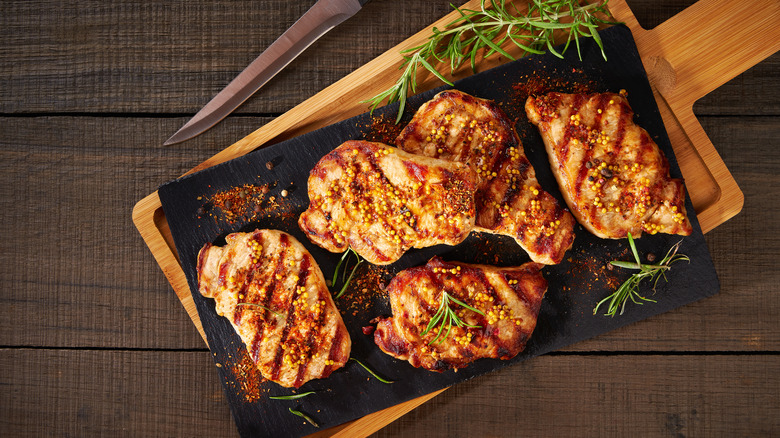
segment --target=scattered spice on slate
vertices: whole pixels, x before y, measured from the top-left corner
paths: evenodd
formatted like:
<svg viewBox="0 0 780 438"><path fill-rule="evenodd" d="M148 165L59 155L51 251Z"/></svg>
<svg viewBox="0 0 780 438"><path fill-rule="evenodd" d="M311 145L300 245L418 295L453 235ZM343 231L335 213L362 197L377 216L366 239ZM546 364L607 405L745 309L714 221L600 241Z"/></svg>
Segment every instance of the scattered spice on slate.
<svg viewBox="0 0 780 438"><path fill-rule="evenodd" d="M269 184L257 185L247 184L216 193L209 198L205 204L198 209L198 215L201 216L208 214L217 219L224 220L232 223L238 220L252 220L255 216L263 211L263 204L265 201L265 196L269 190Z"/></svg>
<svg viewBox="0 0 780 438"><path fill-rule="evenodd" d="M353 316L364 313L370 313L376 304L377 300L383 299L385 295L380 285L388 282L392 275L389 269L385 267L368 264L363 264L357 271L342 297L338 301L338 305L344 313L349 313Z"/></svg>
<svg viewBox="0 0 780 438"><path fill-rule="evenodd" d="M395 140L401 132L403 125L396 123L395 116L373 115L371 116L370 125L363 126L369 131L365 135L365 140L379 142L391 145L395 145Z"/></svg>

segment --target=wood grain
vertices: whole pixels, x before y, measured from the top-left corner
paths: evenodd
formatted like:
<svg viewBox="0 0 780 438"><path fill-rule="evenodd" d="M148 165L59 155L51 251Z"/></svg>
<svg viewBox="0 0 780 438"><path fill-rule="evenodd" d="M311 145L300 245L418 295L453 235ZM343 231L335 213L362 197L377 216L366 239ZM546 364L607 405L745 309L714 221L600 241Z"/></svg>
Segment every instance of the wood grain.
<svg viewBox="0 0 780 438"><path fill-rule="evenodd" d="M5 281L0 294L0 383L0 430L7 436L235 436L235 429L212 362L200 336L128 217L134 204L160 184L183 173L420 30L449 11L449 1L373 0L358 16L334 29L233 115L206 134L180 145L161 147L163 142L314 1L284 2L278 0L217 2L197 0L164 2L79 0L0 1L0 162L0 274ZM780 153L774 146L780 133L780 54L776 54L701 99L693 106L702 126L746 196L742 212L706 235L723 288L715 297L572 346L564 351L456 386L393 423L375 436L505 436L517 431L534 436L642 435L776 436L780 337L777 258L780 254ZM652 28L693 2L689 0L631 0L629 4L645 28Z"/></svg>
<svg viewBox="0 0 780 438"><path fill-rule="evenodd" d="M748 355L646 355L617 355L611 356L556 355L543 357L455 386L386 428L376 436L418 436L421 430L429 437L508 436L514 431L533 436L633 436L637 433L648 436L688 435L759 436L775 433L780 426L776 395L766 389L780 386L775 357ZM15 436L237 436L210 358L207 352L122 351L15 349L0 353L2 400L0 423ZM506 397L509 388L523 396ZM507 425L495 430L497 424Z"/></svg>
<svg viewBox="0 0 780 438"><path fill-rule="evenodd" d="M312 4L313 0L293 1L267 0L259 7L256 1L234 0L229 3L177 0L155 3L142 0L83 0L76 2L7 0L0 3L0 61L4 73L0 78L0 113L154 113L193 114L201 108ZM448 1L415 1L374 0L354 17L327 34L240 108L237 114L281 114L407 38L451 11ZM756 100L748 109L749 114L776 114L780 109L780 103L770 95L756 92L780 70L780 58L772 57L737 83L726 85L739 97L743 91ZM633 0L628 3L634 10L644 14L639 21L651 27L670 14L692 1ZM705 102L707 109L720 112L732 110L739 104L732 98L724 108L723 102ZM41 10L47 11L43 22Z"/></svg>
<svg viewBox="0 0 780 438"><path fill-rule="evenodd" d="M382 430L376 437L406 437L424 430L427 437L506 436L528 435L537 437L592 436L771 436L780 428L776 395L764 388L780 386L778 378L771 370L777 366L776 358L764 356L692 356L619 355L615 356L565 356L543 357L454 387ZM523 395L507 398L509 390Z"/></svg>
<svg viewBox="0 0 780 438"><path fill-rule="evenodd" d="M242 0L227 3L181 0L163 2L103 0L33 2L11 0L0 3L0 58L17 60L6 69L8 74L0 78L0 112L195 113L203 106L313 4L314 0L291 1L275 0L264 2L260 8L256 1ZM374 1L357 15L324 36L307 50L306 55L294 61L249 102L239 112L279 114L336 81L451 10L446 1L414 2ZM45 22L41 22L41 9L49 10ZM296 84L292 93L289 84Z"/></svg>

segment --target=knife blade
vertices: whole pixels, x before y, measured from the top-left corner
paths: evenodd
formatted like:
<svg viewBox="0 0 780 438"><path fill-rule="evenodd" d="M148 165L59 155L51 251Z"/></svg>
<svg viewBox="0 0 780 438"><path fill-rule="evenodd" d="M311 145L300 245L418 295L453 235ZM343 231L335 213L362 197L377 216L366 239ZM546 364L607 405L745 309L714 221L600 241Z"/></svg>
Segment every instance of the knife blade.
<svg viewBox="0 0 780 438"><path fill-rule="evenodd" d="M370 0L318 0L315 4L262 53L192 118L163 144L170 145L190 139L213 127L244 102L314 42L334 27L357 13Z"/></svg>

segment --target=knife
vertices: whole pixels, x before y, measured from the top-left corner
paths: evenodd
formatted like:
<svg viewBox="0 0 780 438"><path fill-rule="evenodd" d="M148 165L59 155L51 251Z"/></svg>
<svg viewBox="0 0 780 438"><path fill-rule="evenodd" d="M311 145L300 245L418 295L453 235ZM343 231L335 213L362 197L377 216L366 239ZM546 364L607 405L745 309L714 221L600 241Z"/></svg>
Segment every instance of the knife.
<svg viewBox="0 0 780 438"><path fill-rule="evenodd" d="M163 144L170 145L190 139L206 131L226 117L320 37L336 26L357 13L369 0L318 0L314 5L248 66L189 121Z"/></svg>

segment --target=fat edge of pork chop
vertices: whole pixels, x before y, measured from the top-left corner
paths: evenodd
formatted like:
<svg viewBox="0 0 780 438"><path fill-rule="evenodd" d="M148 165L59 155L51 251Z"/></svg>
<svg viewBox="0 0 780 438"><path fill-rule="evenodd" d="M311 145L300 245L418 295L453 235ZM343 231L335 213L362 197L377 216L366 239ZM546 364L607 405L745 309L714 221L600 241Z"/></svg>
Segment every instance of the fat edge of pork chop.
<svg viewBox="0 0 780 438"><path fill-rule="evenodd" d="M466 164L478 174L479 181L475 197L477 213L475 230L510 236L527 252L533 261L545 264L557 264L561 262L567 250L571 248L574 238L574 217L551 195L542 189L536 178L535 170L526 156L512 122L498 105L491 101L479 98L457 90L444 90L421 106L395 141L405 151Z"/></svg>
<svg viewBox="0 0 780 438"><path fill-rule="evenodd" d="M286 387L299 387L308 380L328 377L331 373L345 364L350 355L351 339L327 288L322 272L311 255L292 235L276 230L256 230L250 233L234 233L226 236L226 246L218 247L207 243L199 252L197 268L199 292L205 297L215 299L217 314L228 319L243 341L250 356L264 377Z"/></svg>
<svg viewBox="0 0 780 438"><path fill-rule="evenodd" d="M530 262L518 267L499 267L450 262L434 257L426 265L405 270L392 279L387 288L390 299L393 317L378 318L373 340L384 352L396 358L409 361L411 365L438 372L453 368L463 368L479 358L511 359L523 350L535 327L547 283L539 271L545 265ZM450 307L466 325L460 326L453 324L449 331L445 324L439 333L436 327L423 334L440 306L445 292L456 299L481 311L480 314L451 302Z"/></svg>
<svg viewBox="0 0 780 438"><path fill-rule="evenodd" d="M381 143L354 140L345 142L321 159L311 171L308 181L309 208L299 217L299 226L314 243L332 252L343 252L350 247L371 263L379 265L389 264L397 260L410 248L420 248L441 244L455 245L464 240L474 227L475 217L474 194L476 187L476 175L465 165L412 154Z"/></svg>
<svg viewBox="0 0 780 438"><path fill-rule="evenodd" d="M628 233L637 238L643 233L655 234L660 233L691 235L692 227L685 211L685 192L682 180L669 177L669 162L647 132L633 122L633 111L624 95L615 93L579 94L549 93L544 95L528 97L525 107L530 121L538 127L547 151L552 170L570 209L585 228L598 237L617 239L627 237Z"/></svg>

